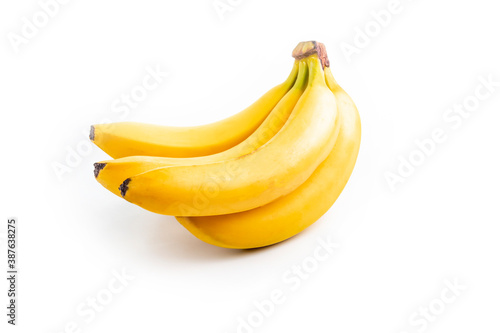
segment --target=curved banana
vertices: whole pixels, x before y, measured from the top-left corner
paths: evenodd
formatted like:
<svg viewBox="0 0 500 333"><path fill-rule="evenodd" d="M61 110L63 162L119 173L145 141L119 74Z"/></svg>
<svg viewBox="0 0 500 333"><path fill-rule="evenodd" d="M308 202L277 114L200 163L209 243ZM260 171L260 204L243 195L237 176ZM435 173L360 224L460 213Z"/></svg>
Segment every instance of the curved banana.
<svg viewBox="0 0 500 333"><path fill-rule="evenodd" d="M136 156L126 157L114 160L105 161L94 164L94 174L98 182L110 191L117 195L121 196L119 188L123 181L129 177L151 170L162 167L178 165L184 165L205 164L217 162L239 157L252 152L270 140L284 125L307 86L308 70L306 60L300 60L298 75L294 85L277 105L256 131L241 143L223 152L207 156L186 158L153 157L147 156Z"/></svg>
<svg viewBox="0 0 500 333"><path fill-rule="evenodd" d="M255 131L266 118L275 106L292 87L296 79L298 71L298 62L295 61L292 71L286 81L270 90L250 106L239 113L220 121L205 125L190 127L173 127L131 122L122 122L107 124L91 125L90 139L99 147L113 158L140 155L171 157L188 157L203 156L217 153L230 148L243 141Z"/></svg>
<svg viewBox="0 0 500 333"><path fill-rule="evenodd" d="M267 143L252 153L230 160L208 164L184 166L173 166L156 169L126 179L120 187L120 191L125 199L146 209L161 214L181 216L205 216L234 213L262 206L292 191L301 185L327 157L334 145L339 131L338 113L335 97L326 84L322 64L317 54L308 55L309 77L308 86L298 102L288 120L280 131Z"/></svg>
<svg viewBox="0 0 500 333"><path fill-rule="evenodd" d="M352 100L342 88L336 83L329 68L325 68L326 82L336 97L341 119L341 128L336 144L327 159L317 168L309 179L293 192L266 205L249 211L226 215L202 217L177 217L178 221L196 237L210 244L227 248L246 249L267 246L283 241L297 234L315 222L333 205L345 186L353 170L359 150L361 137L361 127L359 115L355 105Z"/></svg>

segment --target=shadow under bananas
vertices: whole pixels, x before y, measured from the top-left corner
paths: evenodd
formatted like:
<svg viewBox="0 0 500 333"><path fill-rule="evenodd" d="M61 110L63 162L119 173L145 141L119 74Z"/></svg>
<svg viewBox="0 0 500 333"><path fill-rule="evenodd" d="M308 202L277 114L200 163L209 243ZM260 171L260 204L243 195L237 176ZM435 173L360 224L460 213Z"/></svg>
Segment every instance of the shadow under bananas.
<svg viewBox="0 0 500 333"><path fill-rule="evenodd" d="M175 261L184 262L188 261L195 262L219 261L234 260L253 256L277 249L288 241L284 241L274 245L251 249L234 249L218 247L204 242L197 238L176 221L174 217L166 216L159 216L163 223L157 223L151 236L147 242L152 246L149 250L159 257L168 260L174 259Z"/></svg>

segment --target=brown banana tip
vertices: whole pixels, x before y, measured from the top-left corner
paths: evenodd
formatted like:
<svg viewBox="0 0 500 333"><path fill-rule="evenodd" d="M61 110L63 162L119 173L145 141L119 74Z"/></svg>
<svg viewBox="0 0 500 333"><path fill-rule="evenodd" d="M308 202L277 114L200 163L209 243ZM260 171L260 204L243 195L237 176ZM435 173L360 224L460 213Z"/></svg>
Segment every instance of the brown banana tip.
<svg viewBox="0 0 500 333"><path fill-rule="evenodd" d="M119 187L120 192L123 198L125 195L128 189L128 184L130 183L131 179L132 178L127 178Z"/></svg>
<svg viewBox="0 0 500 333"><path fill-rule="evenodd" d="M94 141L95 137L95 129L93 125L91 125L89 136L90 140L93 141Z"/></svg>
<svg viewBox="0 0 500 333"><path fill-rule="evenodd" d="M98 178L98 176L100 172L106 165L106 163L94 163L94 174L95 178Z"/></svg>
<svg viewBox="0 0 500 333"><path fill-rule="evenodd" d="M307 42L302 42L297 45L292 54L295 59L300 60L308 57L313 54L317 54L321 62L323 68L330 67L330 63L327 54L325 45L322 43L314 41L309 41Z"/></svg>

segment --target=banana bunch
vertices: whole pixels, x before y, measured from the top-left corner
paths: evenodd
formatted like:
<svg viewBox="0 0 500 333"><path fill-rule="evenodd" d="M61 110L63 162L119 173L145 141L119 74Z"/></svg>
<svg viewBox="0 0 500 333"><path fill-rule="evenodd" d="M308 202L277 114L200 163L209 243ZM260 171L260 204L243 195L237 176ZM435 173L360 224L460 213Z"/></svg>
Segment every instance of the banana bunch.
<svg viewBox="0 0 500 333"><path fill-rule="evenodd" d="M170 127L127 122L91 126L90 139L114 159L94 164L94 174L98 182L111 192L143 208L156 213L176 216L177 221L198 238L208 243L221 247L243 249L262 247L283 241L299 233L317 220L331 207L342 191L352 173L360 147L361 129L359 114L352 100L333 78L324 45L316 42L301 42L292 53L295 60L290 76L281 84L271 89L253 104L236 115L215 123L194 127Z"/></svg>

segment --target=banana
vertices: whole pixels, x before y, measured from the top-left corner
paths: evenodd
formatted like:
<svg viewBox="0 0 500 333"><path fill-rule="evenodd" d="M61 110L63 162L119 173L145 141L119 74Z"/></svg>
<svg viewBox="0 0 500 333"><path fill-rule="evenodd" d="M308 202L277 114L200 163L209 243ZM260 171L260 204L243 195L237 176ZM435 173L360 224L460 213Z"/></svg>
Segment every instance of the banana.
<svg viewBox="0 0 500 333"><path fill-rule="evenodd" d="M130 122L122 122L107 124L91 125L90 139L99 147L113 158L140 155L171 157L188 157L203 156L218 153L230 148L243 141L254 132L293 85L296 79L298 71L298 61L295 61L292 71L286 81L270 90L250 106L241 112L223 120L206 125L191 127L172 127Z"/></svg>
<svg viewBox="0 0 500 333"><path fill-rule="evenodd" d="M307 54L309 73L308 85L284 126L271 140L252 153L230 160L200 165L172 166L155 169L126 179L120 186L121 195L127 200L148 210L161 214L181 216L204 216L234 213L259 207L289 193L301 185L327 157L334 145L338 135L340 125L335 97L326 84L321 56L316 49L316 54Z"/></svg>
<svg viewBox="0 0 500 333"><path fill-rule="evenodd" d="M176 217L179 222L196 237L203 241L220 247L240 249L256 248L271 245L285 240L297 234L315 222L333 205L345 186L354 168L359 150L361 137L361 125L359 115L356 107L352 100L342 88L335 81L329 67L325 68L326 82L336 97L340 114L341 124L340 133L333 149L327 158L302 185L289 194L261 207L247 211L226 215L198 217Z"/></svg>
<svg viewBox="0 0 500 333"><path fill-rule="evenodd" d="M298 75L294 85L277 105L256 131L241 143L225 151L215 154L201 157L181 158L158 157L144 156L136 156L126 157L114 160L105 161L94 164L94 174L98 182L113 193L117 195L121 196L119 187L126 178L154 169L167 166L205 164L217 162L239 157L250 153L266 143L281 129L290 115L307 85L308 73L308 69L306 60L300 60Z"/></svg>

